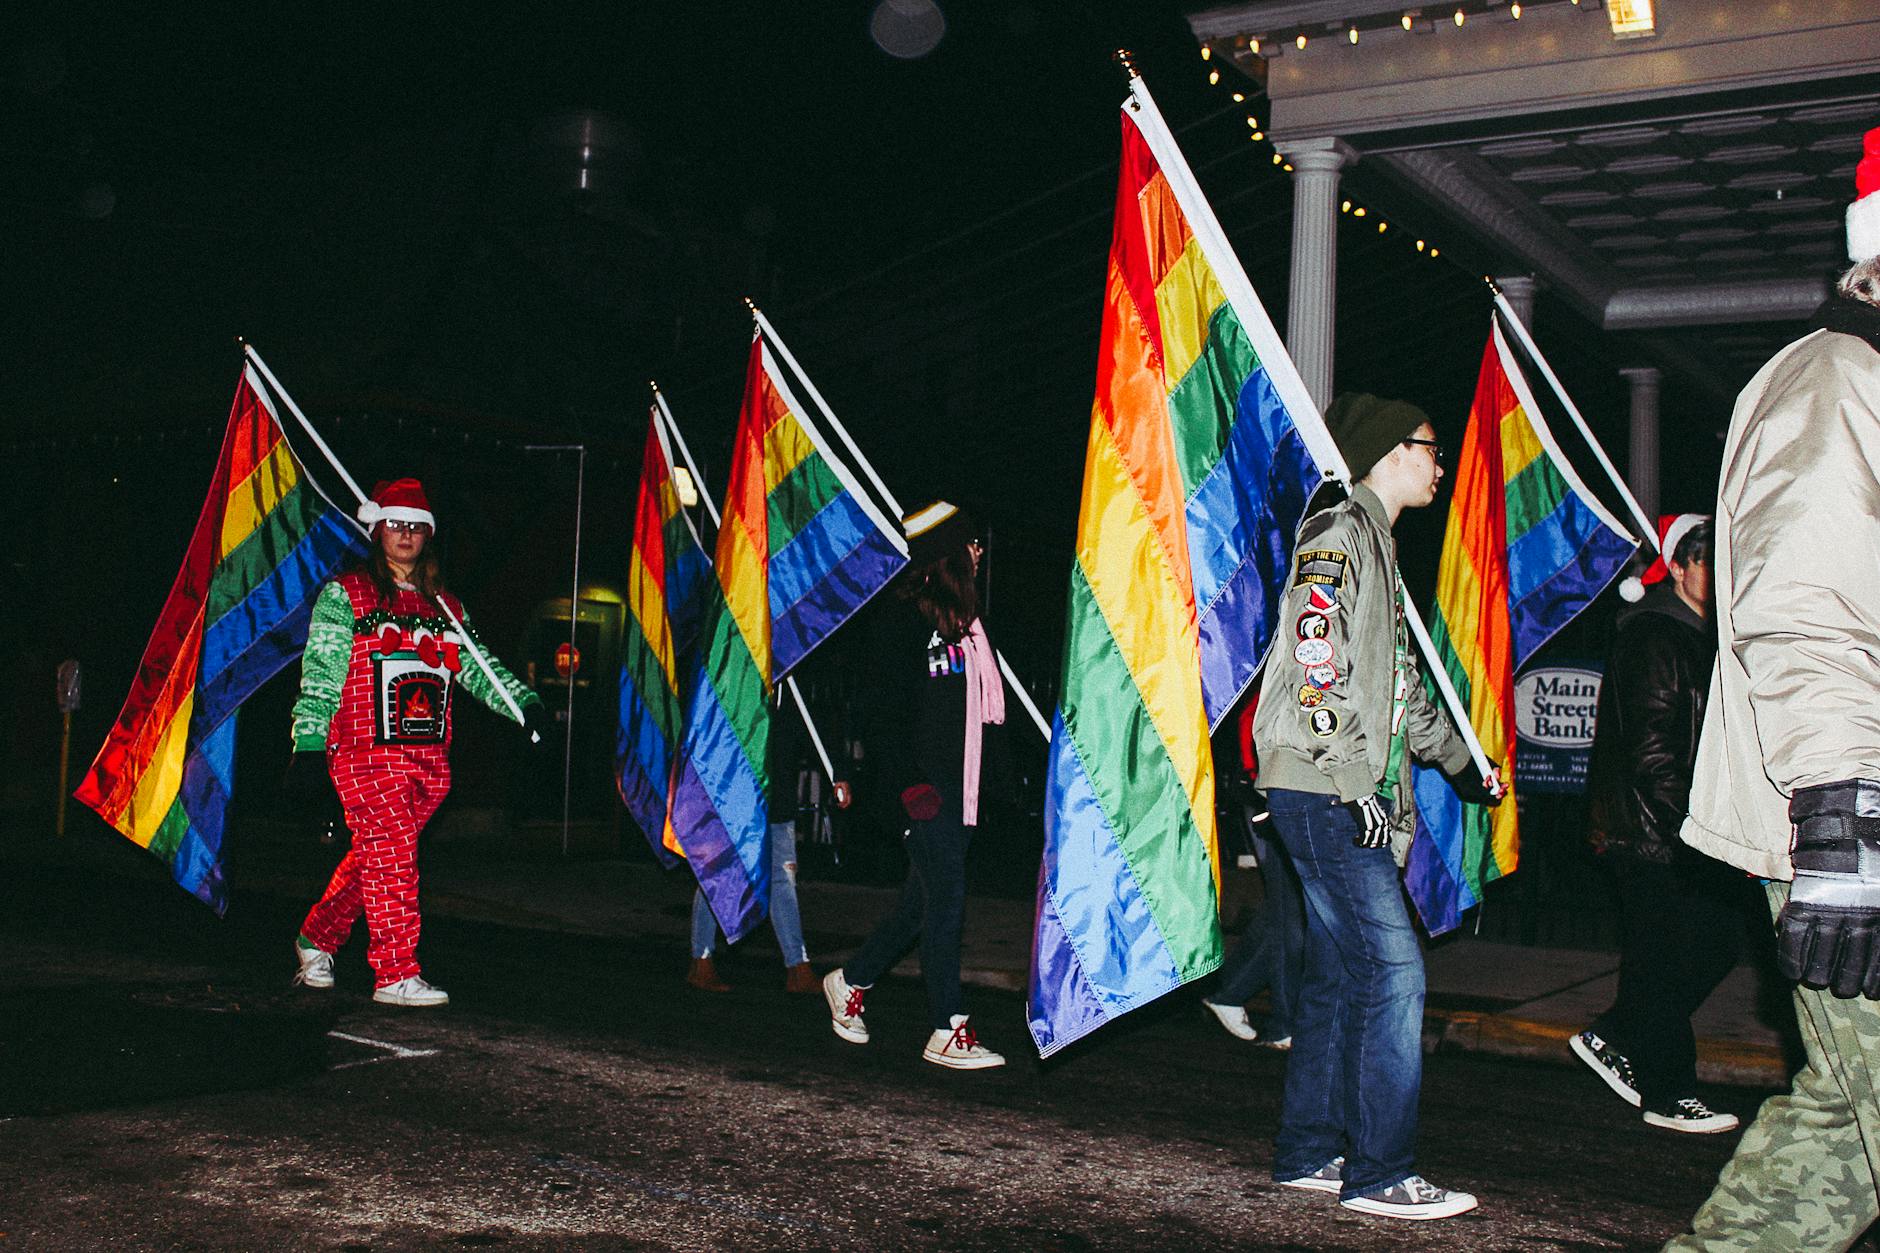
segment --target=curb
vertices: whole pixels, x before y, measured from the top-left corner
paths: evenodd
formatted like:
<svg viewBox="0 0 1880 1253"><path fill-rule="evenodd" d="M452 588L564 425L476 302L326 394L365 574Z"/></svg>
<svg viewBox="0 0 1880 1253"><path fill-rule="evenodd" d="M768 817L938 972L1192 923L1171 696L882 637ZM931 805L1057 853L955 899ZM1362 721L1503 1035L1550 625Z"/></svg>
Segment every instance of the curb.
<svg viewBox="0 0 1880 1253"><path fill-rule="evenodd" d="M1435 1050L1452 1049L1573 1066L1579 1065L1567 1043L1578 1032L1572 1026L1528 1020L1509 1015L1464 1011L1438 1012L1428 1015L1427 1025L1434 1028ZM1787 1088L1792 1072L1780 1048L1726 1040L1700 1038L1697 1043L1699 1077L1703 1082L1734 1086Z"/></svg>

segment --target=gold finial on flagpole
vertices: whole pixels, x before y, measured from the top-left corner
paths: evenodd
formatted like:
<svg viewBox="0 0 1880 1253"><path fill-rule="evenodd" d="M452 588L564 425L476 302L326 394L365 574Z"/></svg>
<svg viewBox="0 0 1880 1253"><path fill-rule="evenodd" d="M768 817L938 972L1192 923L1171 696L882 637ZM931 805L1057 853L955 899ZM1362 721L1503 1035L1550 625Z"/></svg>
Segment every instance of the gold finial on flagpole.
<svg viewBox="0 0 1880 1253"><path fill-rule="evenodd" d="M1113 54L1113 59L1126 73L1131 80L1140 78L1140 74L1135 62L1134 54L1128 48L1117 48Z"/></svg>
<svg viewBox="0 0 1880 1253"><path fill-rule="evenodd" d="M1484 275L1484 281L1493 295L1500 296L1504 294L1501 288L1492 276Z"/></svg>

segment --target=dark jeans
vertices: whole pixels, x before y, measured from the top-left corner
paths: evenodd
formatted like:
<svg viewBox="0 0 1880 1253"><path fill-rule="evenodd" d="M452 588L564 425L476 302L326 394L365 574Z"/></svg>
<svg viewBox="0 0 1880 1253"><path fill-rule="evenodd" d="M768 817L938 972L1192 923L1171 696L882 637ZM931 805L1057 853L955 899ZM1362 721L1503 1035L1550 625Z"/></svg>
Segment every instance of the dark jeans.
<svg viewBox="0 0 1880 1253"><path fill-rule="evenodd" d="M1266 822L1254 822L1247 807L1241 806L1241 815L1263 878L1265 898L1259 913L1247 926L1239 942L1222 966L1218 987L1207 999L1216 1005L1243 1005L1262 989L1270 989L1271 1010L1263 1027L1264 1038L1278 1041L1293 1034L1305 952L1305 907L1298 876L1289 858Z"/></svg>
<svg viewBox="0 0 1880 1253"><path fill-rule="evenodd" d="M1334 796L1273 788L1268 795L1273 822L1299 876L1307 911L1305 968L1287 1070L1273 1176L1281 1181L1312 1173L1340 1154L1346 1155L1341 1197L1374 1196L1412 1174L1422 1062L1421 1033L1425 986L1421 948L1406 907L1399 871L1389 850L1355 847L1358 822Z"/></svg>
<svg viewBox="0 0 1880 1253"><path fill-rule="evenodd" d="M964 862L972 831L961 823L961 803L957 795L944 792L940 815L929 821L914 821L904 842L910 865L901 897L892 912L883 919L844 970L846 982L858 987L870 987L899 960L918 936L921 966L928 998L932 1028L950 1029L952 1016L962 1013L960 983L960 951L965 895Z"/></svg>
<svg viewBox="0 0 1880 1253"><path fill-rule="evenodd" d="M1742 872L1685 848L1671 866L1628 859L1613 861L1624 932L1616 1002L1589 1028L1631 1061L1644 1108L1665 1112L1679 1099L1696 1094L1696 1049L1690 1017L1737 963L1747 915L1757 901L1753 883Z"/></svg>

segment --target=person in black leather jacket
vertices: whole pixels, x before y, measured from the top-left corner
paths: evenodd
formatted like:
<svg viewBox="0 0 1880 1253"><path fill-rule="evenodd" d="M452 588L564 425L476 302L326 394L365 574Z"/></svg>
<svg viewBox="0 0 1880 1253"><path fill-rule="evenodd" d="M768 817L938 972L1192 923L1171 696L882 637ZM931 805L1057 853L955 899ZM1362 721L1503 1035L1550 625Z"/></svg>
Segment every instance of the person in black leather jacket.
<svg viewBox="0 0 1880 1253"><path fill-rule="evenodd" d="M1641 580L1628 579L1621 592L1631 604L1622 610L1600 696L1589 782L1591 843L1608 863L1616 883L1624 936L1617 995L1612 1007L1571 1042L1572 1050L1654 1126L1708 1134L1735 1128L1736 1116L1711 1111L1696 1097L1695 1042L1689 1018L1736 963L1744 926L1748 881L1741 873L1697 852L1680 841L1717 642L1708 615L1710 518L1685 513L1661 518L1659 530L1668 561L1656 562Z"/></svg>

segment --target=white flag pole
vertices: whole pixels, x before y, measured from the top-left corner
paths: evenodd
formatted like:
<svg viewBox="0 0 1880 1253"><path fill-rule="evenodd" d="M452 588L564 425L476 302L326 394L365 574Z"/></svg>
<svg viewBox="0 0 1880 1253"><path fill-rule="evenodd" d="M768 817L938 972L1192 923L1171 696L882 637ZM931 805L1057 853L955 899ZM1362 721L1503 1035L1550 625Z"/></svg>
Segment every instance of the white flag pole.
<svg viewBox="0 0 1880 1253"><path fill-rule="evenodd" d="M1336 480L1349 491L1352 481L1347 465L1208 202L1144 82L1125 52L1116 56L1129 74L1131 99L1124 105L1136 115L1137 123L1252 344L1309 451L1328 478ZM1404 597L1406 616L1426 664L1478 770L1488 776L1487 756L1409 596Z"/></svg>
<svg viewBox="0 0 1880 1253"><path fill-rule="evenodd" d="M822 415L854 457L873 485L897 518L905 516L905 510L875 471L872 465L861 453L855 442L769 321L753 302L747 298L746 302L761 333L801 382Z"/></svg>
<svg viewBox="0 0 1880 1253"><path fill-rule="evenodd" d="M745 300L766 340L797 376L846 449L898 518L905 516L905 511L846 428L832 412L818 390L777 334L774 327L752 301ZM995 648L995 656L1008 685L1029 714L1048 743L1050 738L1049 727L1003 654Z"/></svg>
<svg viewBox="0 0 1880 1253"><path fill-rule="evenodd" d="M654 382L652 388L656 409L656 419L679 450L689 473L698 489L700 499L716 527L721 526L720 515L712 500L701 473L676 425L662 392ZM793 675L786 675L784 683L799 713L825 775L832 784L840 781L829 754Z"/></svg>
<svg viewBox="0 0 1880 1253"><path fill-rule="evenodd" d="M265 379L273 392L280 397L333 469L353 493L357 503L364 504L368 498L287 391L280 384L252 344L242 340L244 353ZM435 602L463 639L465 648L494 691L519 725L526 726L526 720L520 706L503 686L480 647L441 595ZM369 537L371 532L349 514L352 523ZM531 730L531 742L540 743L540 734Z"/></svg>
<svg viewBox="0 0 1880 1253"><path fill-rule="evenodd" d="M1016 674L1002 653L994 649L999 667L1009 686L1048 743L1050 738L1049 726Z"/></svg>
<svg viewBox="0 0 1880 1253"><path fill-rule="evenodd" d="M1626 504L1646 541L1657 551L1660 542L1656 526L1647 517L1631 491L1612 463L1581 413L1552 369L1528 330L1499 287L1490 279L1489 284L1496 308L1501 312L1503 321L1551 387L1570 418L1591 449L1596 459Z"/></svg>

